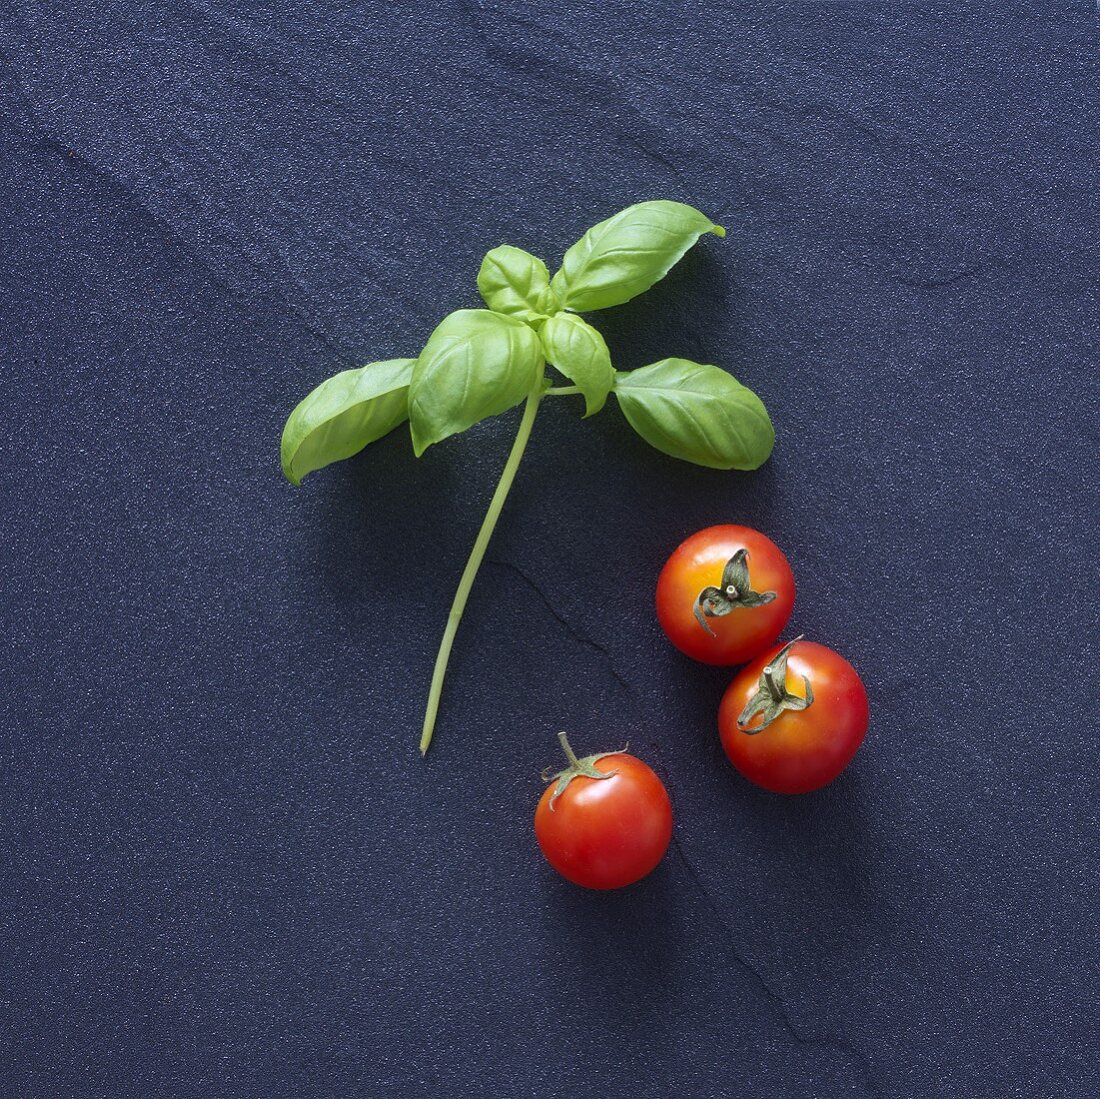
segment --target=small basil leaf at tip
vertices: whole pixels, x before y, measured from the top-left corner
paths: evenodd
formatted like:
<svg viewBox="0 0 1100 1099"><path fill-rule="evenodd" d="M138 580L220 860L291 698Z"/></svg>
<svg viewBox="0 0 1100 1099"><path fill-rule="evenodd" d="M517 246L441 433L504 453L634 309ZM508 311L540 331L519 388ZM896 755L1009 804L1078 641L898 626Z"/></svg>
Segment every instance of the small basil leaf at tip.
<svg viewBox="0 0 1100 1099"><path fill-rule="evenodd" d="M614 391L626 418L635 431L652 446L669 455L709 468L751 470L760 467L769 457L774 444L774 430L765 406L757 395L720 368L674 357L628 372L616 373Z"/></svg>
<svg viewBox="0 0 1100 1099"><path fill-rule="evenodd" d="M556 296L549 286L550 277L545 262L520 248L503 244L486 253L477 276L477 285L482 298L491 310L531 323L558 311Z"/></svg>
<svg viewBox="0 0 1100 1099"><path fill-rule="evenodd" d="M560 268L550 282L562 309L578 312L602 309L625 303L660 281L694 244L707 232L723 238L725 230L695 208L683 203L664 200L637 203L590 228L565 254Z"/></svg>
<svg viewBox="0 0 1100 1099"><path fill-rule="evenodd" d="M545 359L579 388L585 399L585 419L602 409L614 384L615 374L606 342L598 331L575 314L561 313L547 319L538 329Z"/></svg>
<svg viewBox="0 0 1100 1099"><path fill-rule="evenodd" d="M488 310L459 310L448 315L434 330L414 366L409 391L409 415L414 451L419 458L428 447L522 402L540 382L543 360L539 339L534 330L517 318Z"/></svg>
<svg viewBox="0 0 1100 1099"><path fill-rule="evenodd" d="M281 438L280 455L283 474L297 487L306 475L342 459L351 457L404 422L408 416L408 391L415 359L401 358L376 362L337 373L317 386L294 408L287 420Z"/></svg>

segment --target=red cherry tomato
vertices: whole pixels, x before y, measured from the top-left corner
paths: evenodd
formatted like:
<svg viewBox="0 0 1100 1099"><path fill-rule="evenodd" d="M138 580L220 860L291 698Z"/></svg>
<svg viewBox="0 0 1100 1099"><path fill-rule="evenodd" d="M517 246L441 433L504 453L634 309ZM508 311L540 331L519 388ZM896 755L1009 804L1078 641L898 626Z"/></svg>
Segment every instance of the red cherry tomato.
<svg viewBox="0 0 1100 1099"><path fill-rule="evenodd" d="M658 619L669 640L686 655L708 664L725 665L744 663L776 640L790 617L795 597L794 577L783 552L765 535L745 526L723 525L703 529L685 540L671 555L659 577L656 596Z"/></svg>
<svg viewBox="0 0 1100 1099"><path fill-rule="evenodd" d="M745 777L768 790L788 794L809 792L828 784L846 768L865 737L869 715L866 692L858 673L844 658L826 646L799 639L765 653L739 672L723 697L719 711L719 730L724 750L733 764Z"/></svg>
<svg viewBox="0 0 1100 1099"><path fill-rule="evenodd" d="M628 885L646 876L661 861L672 835L671 803L661 779L643 762L632 755L620 752L576 758L564 733L559 737L570 763L544 792L535 813L535 830L538 843L549 864L571 882L593 889L613 889Z"/></svg>

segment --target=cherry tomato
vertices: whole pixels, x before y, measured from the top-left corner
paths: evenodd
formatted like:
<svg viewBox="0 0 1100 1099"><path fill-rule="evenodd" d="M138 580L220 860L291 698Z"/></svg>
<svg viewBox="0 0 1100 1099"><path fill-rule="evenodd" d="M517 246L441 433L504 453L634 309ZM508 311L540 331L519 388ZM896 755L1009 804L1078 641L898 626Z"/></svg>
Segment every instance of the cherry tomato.
<svg viewBox="0 0 1100 1099"><path fill-rule="evenodd" d="M614 889L636 882L654 869L666 852L672 833L672 814L669 796L659 777L643 761L623 751L576 758L564 733L558 735L570 765L557 774L542 796L535 813L535 832L540 847L549 864L568 880L591 889Z"/></svg>
<svg viewBox="0 0 1100 1099"><path fill-rule="evenodd" d="M725 752L736 768L747 778L766 789L787 795L816 790L835 779L847 766L865 737L869 715L867 696L858 672L842 657L827 646L799 639L763 654L739 672L724 695L719 710L719 732Z"/></svg>
<svg viewBox="0 0 1100 1099"><path fill-rule="evenodd" d="M659 622L670 641L686 655L708 664L723 665L743 663L774 642L790 618L795 596L794 576L784 555L770 539L749 527L722 524L701 530L684 541L671 555L658 578L656 599Z"/></svg>

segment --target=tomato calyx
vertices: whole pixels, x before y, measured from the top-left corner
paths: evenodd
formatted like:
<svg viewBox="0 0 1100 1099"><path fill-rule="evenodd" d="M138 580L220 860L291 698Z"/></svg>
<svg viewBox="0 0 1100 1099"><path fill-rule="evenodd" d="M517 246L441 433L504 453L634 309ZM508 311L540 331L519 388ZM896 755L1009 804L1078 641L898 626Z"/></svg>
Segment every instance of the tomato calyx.
<svg viewBox="0 0 1100 1099"><path fill-rule="evenodd" d="M617 774L618 770L604 771L599 770L593 765L600 759L625 752L626 748L619 751L594 754L578 758L569 743L567 733L563 731L558 736L562 749L569 762L569 766L553 774L550 767L541 772L543 781L556 781L557 785L549 803L549 810L554 811L555 803L573 780L578 777L584 777L601 780L608 779Z"/></svg>
<svg viewBox="0 0 1100 1099"><path fill-rule="evenodd" d="M737 720L737 727L746 735L754 735L763 731L785 711L803 711L810 707L814 700L812 685L809 678L804 675L805 697L798 696L788 690L786 684L787 665L792 645L803 639L801 635L787 644L764 666L756 692L749 699ZM758 715L763 719L758 724L749 726Z"/></svg>
<svg viewBox="0 0 1100 1099"><path fill-rule="evenodd" d="M738 607L750 608L768 604L778 597L775 591L758 592L752 589L747 561L749 556L746 548L740 548L727 562L723 570L720 588L712 585L703 588L696 600L693 612L698 622L709 635L715 636L714 631L707 622L706 618L726 616Z"/></svg>

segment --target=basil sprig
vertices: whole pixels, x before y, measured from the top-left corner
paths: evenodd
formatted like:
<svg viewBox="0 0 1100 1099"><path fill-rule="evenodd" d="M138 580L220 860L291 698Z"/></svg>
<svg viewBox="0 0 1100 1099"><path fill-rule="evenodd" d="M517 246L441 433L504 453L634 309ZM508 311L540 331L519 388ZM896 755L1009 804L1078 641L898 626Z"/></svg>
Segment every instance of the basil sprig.
<svg viewBox="0 0 1100 1099"><path fill-rule="evenodd" d="M342 372L322 383L293 410L284 428L281 450L283 472L296 486L307 474L355 454L408 419L415 453L524 402L519 430L455 595L436 662L420 744L423 753L430 745L451 646L474 580L514 478L543 397L577 395L584 397L586 417L599 412L613 392L630 426L653 447L671 456L714 469L754 470L770 456L775 434L761 399L721 368L672 357L630 372L615 372L604 337L578 314L627 302L656 284L705 233L723 237L725 230L691 206L669 200L636 203L593 227L567 250L553 278L544 262L520 248L503 244L485 254L476 282L487 309L463 309L449 314L433 331L416 359L393 359ZM547 362L572 385L554 385L545 370Z"/></svg>

